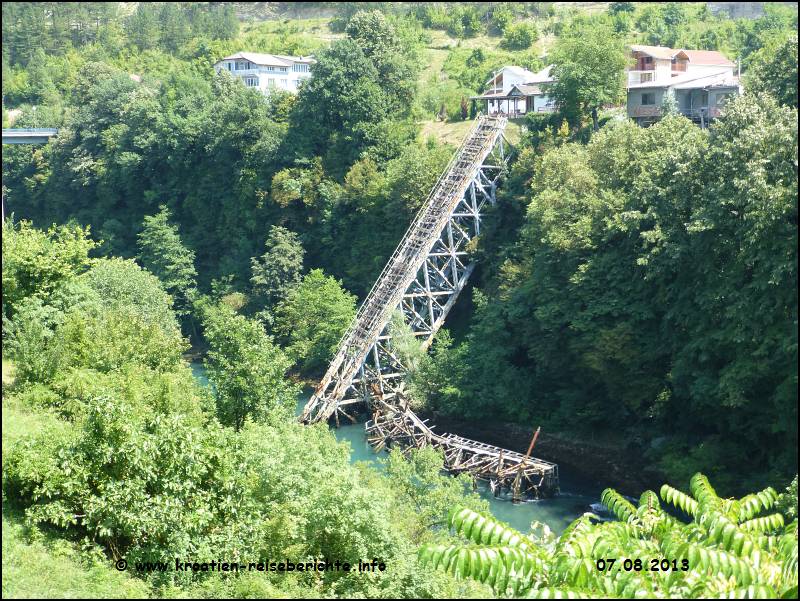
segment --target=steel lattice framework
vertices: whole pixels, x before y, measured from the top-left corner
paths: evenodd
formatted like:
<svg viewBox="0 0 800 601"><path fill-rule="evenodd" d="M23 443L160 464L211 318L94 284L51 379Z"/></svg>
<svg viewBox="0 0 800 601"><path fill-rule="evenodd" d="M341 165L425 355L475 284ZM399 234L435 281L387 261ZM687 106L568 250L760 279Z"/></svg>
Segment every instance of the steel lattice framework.
<svg viewBox="0 0 800 601"><path fill-rule="evenodd" d="M474 267L469 261L467 246L480 232L482 212L487 203L494 204L497 185L508 160L508 145L502 134L507 121L505 117L481 116L477 121L436 184L359 310L354 320L342 339L328 370L301 415L301 422L312 423L335 418L338 424L340 413L355 421L345 410L346 406L357 403L371 403L378 399L390 402L401 393L405 368L392 349L390 321L397 310L401 313L405 322L424 348L428 347L466 283Z"/></svg>

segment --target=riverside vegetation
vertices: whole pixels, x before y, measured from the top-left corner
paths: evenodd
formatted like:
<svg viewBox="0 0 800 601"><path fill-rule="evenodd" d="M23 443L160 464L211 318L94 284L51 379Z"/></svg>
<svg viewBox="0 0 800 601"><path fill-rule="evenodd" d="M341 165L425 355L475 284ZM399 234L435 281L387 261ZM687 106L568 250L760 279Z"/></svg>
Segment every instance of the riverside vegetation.
<svg viewBox="0 0 800 601"><path fill-rule="evenodd" d="M797 596L797 57L796 10L773 6L755 21L713 17L698 5L615 3L594 15L535 2L522 14L507 4L427 5L338 6L332 19L241 24L228 4L141 3L133 9L112 3L6 3L3 8L3 97L21 112L15 126L59 126L59 136L46 146L3 149L7 218L3 226L3 596L226 596L459 597L505 595ZM442 476L436 453L390 454L385 475L348 462L348 451L323 427L301 427L292 420L299 379L319 378L353 314L453 151L446 143L417 134L433 116L461 120L461 98L475 94L494 68L511 62L539 69L542 48L549 48L565 77L560 113L528 117L500 196L471 252L478 263L473 287L427 355L419 356L408 386L418 406L447 415L540 424L578 439L598 431L650 466L668 483L659 493L645 492L636 507L609 490L602 499L618 520L601 524L584 515L557 540L541 529L517 534L492 520L467 479ZM599 108L620 98L625 41L722 49L742 58L747 89L707 131L673 115L644 130ZM169 573L135 577L114 571L113 560L311 558L384 560L388 570L379 574L218 575ZM240 50L317 55L314 76L299 94L264 97L211 69L216 58ZM598 558L689 560L688 571L612 573L597 569ZM581 77L577 39L588 36L613 68L600 83ZM205 349L210 388L198 386L182 356L191 344ZM45 585L32 573L41 559L74 571L74 578ZM455 534L491 548L460 547Z"/></svg>

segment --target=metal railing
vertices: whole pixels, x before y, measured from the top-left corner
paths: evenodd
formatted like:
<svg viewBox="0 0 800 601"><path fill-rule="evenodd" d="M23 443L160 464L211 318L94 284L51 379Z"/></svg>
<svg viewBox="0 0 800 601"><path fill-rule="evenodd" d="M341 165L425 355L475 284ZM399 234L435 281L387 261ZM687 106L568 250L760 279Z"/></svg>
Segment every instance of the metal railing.
<svg viewBox="0 0 800 601"><path fill-rule="evenodd" d="M57 128L13 128L9 129L2 129L2 136L13 135L29 135L33 134L38 135L55 135L59 132Z"/></svg>

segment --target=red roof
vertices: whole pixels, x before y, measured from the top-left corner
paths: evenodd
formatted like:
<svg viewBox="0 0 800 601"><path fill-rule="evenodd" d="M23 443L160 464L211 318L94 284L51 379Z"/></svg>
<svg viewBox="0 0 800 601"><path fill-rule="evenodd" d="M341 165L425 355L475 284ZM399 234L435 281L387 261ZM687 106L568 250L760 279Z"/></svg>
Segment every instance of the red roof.
<svg viewBox="0 0 800 601"><path fill-rule="evenodd" d="M736 66L735 64L718 51L698 50L683 50L682 52L688 56L690 62L694 64L705 65Z"/></svg>

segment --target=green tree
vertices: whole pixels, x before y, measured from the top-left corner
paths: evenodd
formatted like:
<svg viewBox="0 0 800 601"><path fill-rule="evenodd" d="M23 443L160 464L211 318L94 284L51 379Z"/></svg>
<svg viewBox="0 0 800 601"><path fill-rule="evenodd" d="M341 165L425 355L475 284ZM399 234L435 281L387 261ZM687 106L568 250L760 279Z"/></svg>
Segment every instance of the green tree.
<svg viewBox="0 0 800 601"><path fill-rule="evenodd" d="M618 102L622 96L624 71L626 64L626 55L622 41L609 29L600 25L591 27L587 26L572 31L566 36L558 39L551 56L553 67L552 74L555 80L549 92L565 114L571 116L574 122L575 116L580 112L587 112L591 114L594 130L598 129L598 111L603 105Z"/></svg>
<svg viewBox="0 0 800 601"><path fill-rule="evenodd" d="M17 306L23 299L35 296L44 302L48 300L53 291L66 281L87 269L93 263L88 254L97 245L89 236L89 229L76 226L53 226L45 231L34 228L30 222L24 221L15 224L8 220L3 223L2 258L3 318L13 316Z"/></svg>
<svg viewBox="0 0 800 601"><path fill-rule="evenodd" d="M452 338L447 330L442 329L436 335L429 354L422 356L417 369L411 373L409 386L411 398L423 405L426 410L441 412L447 415L456 415L461 411L463 391L457 386L464 380L467 368L468 342L454 347Z"/></svg>
<svg viewBox="0 0 800 601"><path fill-rule="evenodd" d="M780 104L796 108L798 104L798 39L796 34L785 37L782 41L774 41L756 52L751 58L751 62L746 78L748 91L755 93L763 92L772 95Z"/></svg>
<svg viewBox="0 0 800 601"><path fill-rule="evenodd" d="M125 307L135 308L145 321L159 325L165 332L177 329L172 297L165 291L163 283L154 275L143 269L132 260L125 260L118 258L98 260L87 273L81 276L78 281L86 284L88 288L96 293L97 302L110 309Z"/></svg>
<svg viewBox="0 0 800 601"><path fill-rule="evenodd" d="M127 33L134 45L140 50L147 50L156 48L160 42L159 21L158 7L151 3L140 3L135 10L128 18L126 24Z"/></svg>
<svg viewBox="0 0 800 601"><path fill-rule="evenodd" d="M201 309L204 333L209 349L205 362L216 403L217 415L221 423L240 430L248 420L273 422L291 415L299 388L284 379L291 362L264 331L263 326L257 321L248 319L223 304L214 306L206 302Z"/></svg>
<svg viewBox="0 0 800 601"><path fill-rule="evenodd" d="M190 25L178 3L170 2L161 3L161 10L158 18L161 30L160 41L163 47L172 52L176 52L185 44L189 37L190 33Z"/></svg>
<svg viewBox="0 0 800 601"><path fill-rule="evenodd" d="M215 14L211 17L211 21L214 25L212 30L214 39L231 40L236 38L239 32L239 20L234 6L226 3L212 7Z"/></svg>
<svg viewBox="0 0 800 601"><path fill-rule="evenodd" d="M260 258L251 258L251 270L252 274L250 281L254 295L258 297L262 305L270 307L282 300L286 295L288 290L300 282L303 264L304 250L297 234L280 226L271 226L265 245L266 251Z"/></svg>
<svg viewBox="0 0 800 601"><path fill-rule="evenodd" d="M798 505L798 494L797 490L798 484L798 477L796 474L793 480L783 493L779 496L778 507L780 510L788 520L793 520L797 519Z"/></svg>
<svg viewBox="0 0 800 601"><path fill-rule="evenodd" d="M374 65L378 73L380 86L391 101L390 112L401 115L407 114L416 88L416 75L413 63L408 55L411 49L404 44L392 23L378 10L360 11L354 14L347 25L346 32L349 38L356 42L364 54Z"/></svg>
<svg viewBox="0 0 800 601"><path fill-rule="evenodd" d="M411 328L406 321L402 311L396 310L391 316L388 325L388 333L390 337L391 350L409 372L410 378L418 369L425 353L421 345L422 341L416 336Z"/></svg>
<svg viewBox="0 0 800 601"><path fill-rule="evenodd" d="M426 530L447 526L449 514L454 504L469 499L469 509L487 512L489 503L478 499L476 495L471 495L473 484L472 478L464 472L456 476L442 473L443 458L440 452L430 447L418 448L405 453L399 449L393 449L385 461L386 473L393 485L401 494L409 499L418 512L420 530L418 534L421 538Z"/></svg>
<svg viewBox="0 0 800 601"><path fill-rule="evenodd" d="M121 305L111 308L93 304L86 311L70 311L56 330L50 350L57 359L57 370L67 371L71 368L90 368L105 372L122 369L125 365L140 364L156 371L169 371L182 361L182 354L188 348L177 325L165 328L164 324L154 321L137 307L129 305Z"/></svg>
<svg viewBox="0 0 800 601"><path fill-rule="evenodd" d="M355 315L355 297L344 290L340 282L326 275L319 269L313 269L305 276L300 284L290 289L285 298L275 309L275 330L277 335L286 345L287 353L292 360L305 374L316 374L322 371L333 356L341 337Z"/></svg>
<svg viewBox="0 0 800 601"><path fill-rule="evenodd" d="M192 299L196 290L196 278L197 274L194 264L195 254L182 243L177 226L169 223L172 214L163 204L156 215L145 217L142 230L138 236L139 258L143 266L157 276L162 282L165 289L175 298L175 311L180 317L190 314Z"/></svg>
<svg viewBox="0 0 800 601"><path fill-rule="evenodd" d="M310 151L314 154L327 155L329 163L338 168L351 164L360 153L374 141L372 135L375 126L387 117L390 105L386 92L380 87L378 70L356 42L350 39L335 42L329 49L319 53L314 69L313 76L300 90L292 123L298 134L297 142L301 143L304 139L311 142Z"/></svg>
<svg viewBox="0 0 800 601"><path fill-rule="evenodd" d="M503 38L501 45L505 48L512 50L523 50L528 48L538 40L538 32L534 24L525 22L520 23L512 24L506 27L503 34Z"/></svg>
<svg viewBox="0 0 800 601"><path fill-rule="evenodd" d="M679 109L674 90L668 89L664 94L661 106L661 117L678 115Z"/></svg>
<svg viewBox="0 0 800 601"><path fill-rule="evenodd" d="M635 7L634 3L630 2L611 2L609 6L608 10L610 14L631 13L635 11Z"/></svg>
<svg viewBox="0 0 800 601"><path fill-rule="evenodd" d="M491 17L491 23L496 32L502 35L508 26L513 22L514 18L513 5L501 5L496 7L492 10Z"/></svg>

